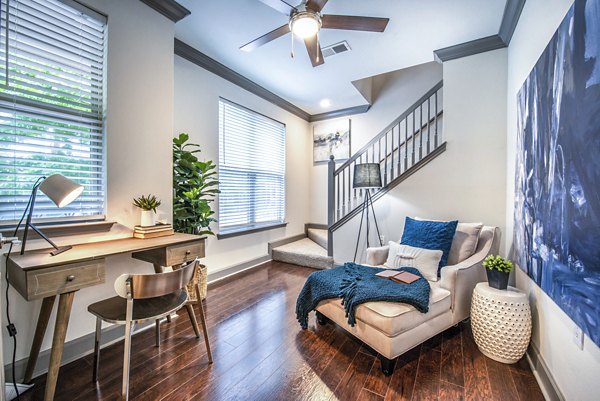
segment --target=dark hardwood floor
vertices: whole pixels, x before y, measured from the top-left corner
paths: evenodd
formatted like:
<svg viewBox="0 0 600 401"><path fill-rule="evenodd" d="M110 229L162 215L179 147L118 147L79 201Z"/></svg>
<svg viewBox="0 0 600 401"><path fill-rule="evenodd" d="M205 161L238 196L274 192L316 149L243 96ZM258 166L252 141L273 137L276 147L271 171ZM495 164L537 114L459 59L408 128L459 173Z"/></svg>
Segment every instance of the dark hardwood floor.
<svg viewBox="0 0 600 401"><path fill-rule="evenodd" d="M380 372L380 363L373 351L334 324L319 327L312 312L308 330L301 330L295 319L295 300L306 278L314 270L276 262L269 263L209 287L206 311L215 364L209 365L203 339L195 338L186 313L182 311L179 318L161 326L161 349L154 346L154 329L135 334L132 344L132 360L130 394L133 400L369 400L377 401L390 400L544 400L525 359L512 366L498 363L482 355L473 341L468 323L451 329L406 353L398 359L395 373L389 378ZM92 356L87 356L61 368L57 387L56 400L120 400L123 348L123 342L102 349L98 385L91 384ZM35 387L22 396L22 400L42 400L45 380L44 376L35 379Z"/></svg>

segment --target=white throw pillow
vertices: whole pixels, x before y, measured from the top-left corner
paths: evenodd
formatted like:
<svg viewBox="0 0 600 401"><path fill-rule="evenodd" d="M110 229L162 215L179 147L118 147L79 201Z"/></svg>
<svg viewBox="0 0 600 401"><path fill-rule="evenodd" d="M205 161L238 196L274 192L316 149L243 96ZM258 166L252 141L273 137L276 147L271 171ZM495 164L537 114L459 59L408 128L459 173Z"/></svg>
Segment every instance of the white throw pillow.
<svg viewBox="0 0 600 401"><path fill-rule="evenodd" d="M443 252L440 250L430 250L404 245L390 241L389 248L388 258L384 266L395 269L402 267L412 267L417 268L422 275L429 281L438 281L438 268Z"/></svg>

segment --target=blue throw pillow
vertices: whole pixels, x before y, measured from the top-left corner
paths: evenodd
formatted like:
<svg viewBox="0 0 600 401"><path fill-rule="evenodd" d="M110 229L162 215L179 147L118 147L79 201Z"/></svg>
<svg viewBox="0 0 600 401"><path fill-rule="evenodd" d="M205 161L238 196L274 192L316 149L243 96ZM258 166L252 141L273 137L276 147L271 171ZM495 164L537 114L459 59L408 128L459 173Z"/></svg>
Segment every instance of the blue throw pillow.
<svg viewBox="0 0 600 401"><path fill-rule="evenodd" d="M409 217L406 217L403 235L402 234L401 244L407 245L419 248L434 250L441 250L443 254L438 267L438 277L440 274L440 269L447 265L447 260L455 233L458 222L457 220L446 222L415 220Z"/></svg>

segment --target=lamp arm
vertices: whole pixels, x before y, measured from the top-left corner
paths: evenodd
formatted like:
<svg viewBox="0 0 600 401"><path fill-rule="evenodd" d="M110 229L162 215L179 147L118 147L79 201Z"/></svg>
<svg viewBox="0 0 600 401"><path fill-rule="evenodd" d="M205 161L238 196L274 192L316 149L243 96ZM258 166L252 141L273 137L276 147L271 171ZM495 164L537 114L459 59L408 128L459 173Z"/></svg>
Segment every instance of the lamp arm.
<svg viewBox="0 0 600 401"><path fill-rule="evenodd" d="M24 232L21 247L21 254L24 253L28 235L29 228L33 229L39 236L48 242L51 246L57 250L59 249L57 245L44 234L34 225L32 223L32 217L36 198L38 190L43 180L41 178L40 182L35 184L32 191L29 207L29 209L24 229Z"/></svg>
<svg viewBox="0 0 600 401"><path fill-rule="evenodd" d="M32 218L35 201L37 194L38 189L40 185L40 181L34 185L30 198L28 214L27 217L24 229L24 233L23 235L20 254L23 255L28 236L28 231L30 226L32 226L31 222Z"/></svg>

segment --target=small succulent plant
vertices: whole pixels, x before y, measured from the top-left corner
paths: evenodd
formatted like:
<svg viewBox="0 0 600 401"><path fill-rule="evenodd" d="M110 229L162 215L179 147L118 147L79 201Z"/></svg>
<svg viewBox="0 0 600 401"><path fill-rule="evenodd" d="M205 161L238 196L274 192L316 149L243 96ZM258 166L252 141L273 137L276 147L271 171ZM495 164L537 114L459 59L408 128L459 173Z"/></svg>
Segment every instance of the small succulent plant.
<svg viewBox="0 0 600 401"><path fill-rule="evenodd" d="M507 259L503 258L499 255L493 256L495 255L490 255L484 259L483 266L490 270L497 270L501 272L509 273L513 270L513 265L511 261Z"/></svg>
<svg viewBox="0 0 600 401"><path fill-rule="evenodd" d="M143 210L148 211L154 211L156 214L156 208L161 205L161 201L155 196L150 194L146 196L143 195L137 198L133 198L133 205Z"/></svg>

